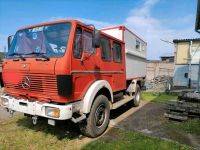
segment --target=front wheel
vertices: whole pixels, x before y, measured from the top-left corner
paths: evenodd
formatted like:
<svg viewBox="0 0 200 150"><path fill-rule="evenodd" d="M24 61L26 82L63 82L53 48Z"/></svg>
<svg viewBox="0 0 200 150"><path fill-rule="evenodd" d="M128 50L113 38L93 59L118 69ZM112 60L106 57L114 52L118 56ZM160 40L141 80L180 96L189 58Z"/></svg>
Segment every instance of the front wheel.
<svg viewBox="0 0 200 150"><path fill-rule="evenodd" d="M89 115L87 119L79 124L81 132L85 135L89 137L93 137L93 138L98 136L102 134L107 128L109 123L110 111L110 107L109 102L107 97L103 95L100 95L96 97L93 104Z"/></svg>

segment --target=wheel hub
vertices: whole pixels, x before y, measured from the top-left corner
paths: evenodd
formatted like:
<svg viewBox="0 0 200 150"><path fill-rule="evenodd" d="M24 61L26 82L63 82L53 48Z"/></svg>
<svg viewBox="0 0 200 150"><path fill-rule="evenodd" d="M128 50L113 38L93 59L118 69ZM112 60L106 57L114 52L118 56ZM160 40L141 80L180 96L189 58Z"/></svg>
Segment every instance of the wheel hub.
<svg viewBox="0 0 200 150"><path fill-rule="evenodd" d="M97 109L95 113L95 118L96 126L99 127L104 123L105 117L105 108L104 104L101 104Z"/></svg>

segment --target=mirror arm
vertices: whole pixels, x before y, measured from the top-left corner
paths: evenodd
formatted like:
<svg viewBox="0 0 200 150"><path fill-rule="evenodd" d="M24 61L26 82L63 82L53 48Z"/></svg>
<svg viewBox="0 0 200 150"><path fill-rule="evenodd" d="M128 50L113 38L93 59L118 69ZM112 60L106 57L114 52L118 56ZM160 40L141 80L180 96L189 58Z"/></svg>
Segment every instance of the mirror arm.
<svg viewBox="0 0 200 150"><path fill-rule="evenodd" d="M84 61L89 59L94 53L95 52L91 53L89 54L91 55L84 57L86 58L81 59L80 62L82 66Z"/></svg>

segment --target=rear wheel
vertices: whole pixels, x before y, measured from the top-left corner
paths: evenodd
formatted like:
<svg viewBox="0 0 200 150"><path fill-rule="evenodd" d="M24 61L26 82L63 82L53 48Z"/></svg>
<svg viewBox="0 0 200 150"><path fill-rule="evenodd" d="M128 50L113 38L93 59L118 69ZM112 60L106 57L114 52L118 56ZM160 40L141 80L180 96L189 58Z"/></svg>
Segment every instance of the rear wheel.
<svg viewBox="0 0 200 150"><path fill-rule="evenodd" d="M82 133L83 134L89 137L96 137L100 135L106 130L109 123L110 109L110 107L109 102L107 97L103 95L98 95L100 96L97 96L92 106L91 111L87 119L80 123L80 129Z"/></svg>
<svg viewBox="0 0 200 150"><path fill-rule="evenodd" d="M139 106L141 97L141 92L140 87L137 83L136 87L135 96L134 97L134 101L133 99L134 106L137 106L135 107Z"/></svg>

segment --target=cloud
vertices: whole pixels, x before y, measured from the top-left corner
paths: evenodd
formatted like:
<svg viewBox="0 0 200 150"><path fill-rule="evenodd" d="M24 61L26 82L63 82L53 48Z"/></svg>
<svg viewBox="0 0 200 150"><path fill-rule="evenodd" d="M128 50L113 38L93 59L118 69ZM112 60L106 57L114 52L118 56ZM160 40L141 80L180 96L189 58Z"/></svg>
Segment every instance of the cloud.
<svg viewBox="0 0 200 150"><path fill-rule="evenodd" d="M131 10L129 15L125 20L124 24L134 32L140 36L146 41L147 41L148 46L147 57L150 59L158 59L159 56L165 53L174 52L174 46L169 44L164 43L159 39L163 39L171 41L174 39L178 38L193 38L198 37L198 34L194 32L194 28L190 23L195 21L193 15L189 14L189 15L182 18L173 18L170 20L164 20L168 22L173 22L173 24L189 24L190 27L186 28L179 29L169 28L163 21L156 18L152 17L151 12L152 8L160 1L156 0L146 0L143 5L138 8L133 8L135 9Z"/></svg>
<svg viewBox="0 0 200 150"><path fill-rule="evenodd" d="M136 15L140 16L149 16L150 15L150 11L153 6L159 1L157 0L146 0L142 6L143 7L136 8L132 10L131 11L130 13L134 15L138 14Z"/></svg>

